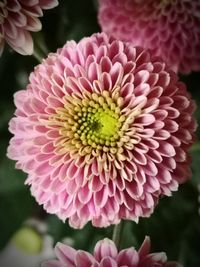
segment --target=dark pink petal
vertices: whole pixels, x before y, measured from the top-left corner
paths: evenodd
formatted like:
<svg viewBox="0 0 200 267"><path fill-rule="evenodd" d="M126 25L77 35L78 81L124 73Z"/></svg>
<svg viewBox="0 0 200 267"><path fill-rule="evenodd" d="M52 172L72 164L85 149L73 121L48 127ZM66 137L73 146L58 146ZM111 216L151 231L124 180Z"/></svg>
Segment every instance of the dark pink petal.
<svg viewBox="0 0 200 267"><path fill-rule="evenodd" d="M150 253L151 244L150 239L148 236L146 236L138 252L140 258L143 258Z"/></svg>

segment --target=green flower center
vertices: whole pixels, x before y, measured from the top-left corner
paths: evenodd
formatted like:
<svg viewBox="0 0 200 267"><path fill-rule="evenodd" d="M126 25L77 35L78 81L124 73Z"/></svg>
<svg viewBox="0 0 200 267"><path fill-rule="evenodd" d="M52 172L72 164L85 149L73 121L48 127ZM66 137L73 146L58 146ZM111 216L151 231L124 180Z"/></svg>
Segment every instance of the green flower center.
<svg viewBox="0 0 200 267"><path fill-rule="evenodd" d="M107 107L104 108L100 107L93 108L89 105L88 107L83 107L82 110L77 113L74 117L78 125L72 129L76 131L75 137L79 137L82 141L84 145L88 144L94 147L98 144L100 145L115 146L115 142L118 138L118 132L121 125L118 121L119 115L112 110Z"/></svg>
<svg viewBox="0 0 200 267"><path fill-rule="evenodd" d="M104 112L99 112L98 116L97 117L97 121L95 126L96 130L95 128L96 133L100 136L111 137L116 133L117 121L117 120L114 116L115 114L111 111L110 113L108 109L108 113Z"/></svg>
<svg viewBox="0 0 200 267"><path fill-rule="evenodd" d="M79 146L79 140L85 146L90 146L94 148L103 149L104 151L108 150L107 148L116 146L116 143L120 138L119 134L123 119L120 118L120 109L113 99L109 96L108 92L104 91L102 95L92 94L90 99L83 99L79 101L74 101L74 111L73 120L71 117L68 121L72 125L71 129L73 133L74 140L72 141L75 145Z"/></svg>

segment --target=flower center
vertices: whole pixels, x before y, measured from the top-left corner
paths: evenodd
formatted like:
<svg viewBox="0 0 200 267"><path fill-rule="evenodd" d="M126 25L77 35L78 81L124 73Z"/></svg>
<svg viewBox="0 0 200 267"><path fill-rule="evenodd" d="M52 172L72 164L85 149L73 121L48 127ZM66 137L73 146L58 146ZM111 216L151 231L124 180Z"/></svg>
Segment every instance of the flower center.
<svg viewBox="0 0 200 267"><path fill-rule="evenodd" d="M89 106L86 110L78 113L78 117L81 117L78 121L78 127L76 128L76 132L80 135L80 139L83 141L88 141L90 145L93 142L100 144L109 143L114 141L118 136L117 131L119 127L119 124L117 118L118 116L112 110L100 108L98 109L93 109Z"/></svg>
<svg viewBox="0 0 200 267"><path fill-rule="evenodd" d="M99 112L99 116L96 117L99 117L97 123L97 127L96 129L98 134L109 138L110 137L114 135L116 131L117 121L117 119L113 116L116 114L109 110L105 111L107 112Z"/></svg>
<svg viewBox="0 0 200 267"><path fill-rule="evenodd" d="M133 115L128 116L124 114L123 108L123 99L119 94L119 88L117 88L111 92L103 91L101 94L85 92L81 97L77 94L68 95L63 98L64 106L56 109L56 113L48 118L48 124L50 128L55 127L59 130L60 137L54 144L57 148L56 150L57 154L70 152L71 156L91 154L96 157L102 152L100 151L111 154L121 154L123 151L124 144L127 149L132 148L133 144L130 144L130 137L134 134L131 132L126 132L128 125L133 118Z"/></svg>
<svg viewBox="0 0 200 267"><path fill-rule="evenodd" d="M120 116L120 109L109 95L105 90L102 95L92 94L91 99L82 99L80 104L79 102L75 103L73 119L68 120L70 121L72 126L71 129L73 133L73 136L77 142L81 141L84 146L89 145L94 148L98 147L100 149L104 148L102 146L110 147L114 147L119 139L120 128L122 124L119 120Z"/></svg>

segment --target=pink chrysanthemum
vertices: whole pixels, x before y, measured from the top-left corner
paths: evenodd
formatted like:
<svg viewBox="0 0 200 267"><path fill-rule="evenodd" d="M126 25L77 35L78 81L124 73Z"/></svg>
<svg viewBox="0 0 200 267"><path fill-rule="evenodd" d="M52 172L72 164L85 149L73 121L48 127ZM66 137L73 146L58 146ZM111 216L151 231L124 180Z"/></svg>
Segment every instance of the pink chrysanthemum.
<svg viewBox="0 0 200 267"><path fill-rule="evenodd" d="M58 260L52 260L42 264L42 267L60 267L69 266L78 267L83 266L106 267L112 267L124 266L131 267L152 267L156 266L161 267L181 267L181 265L176 262L171 262L167 261L167 257L164 252L154 253L150 253L150 238L146 237L138 252L132 247L118 251L113 241L106 238L102 240L97 242L96 246L95 246L93 255L85 251L81 250L76 250L68 246L61 243L58 243L55 248L55 252Z"/></svg>
<svg viewBox="0 0 200 267"><path fill-rule="evenodd" d="M2 54L4 47L4 42L8 43L13 49L19 53L24 55L28 55L33 53L33 41L31 35L28 31L36 32L40 30L42 26L38 17L42 17L43 13L42 9L50 9L58 5L58 0L4 0L0 2L0 55Z"/></svg>
<svg viewBox="0 0 200 267"><path fill-rule="evenodd" d="M12 159L17 161L16 167L28 173L27 184L31 185L31 190L36 199L50 213L54 213L64 220L68 218L70 223L73 227L83 227L90 219L94 225L100 227L119 223L121 218L137 221L139 216L150 216L160 195L170 195L172 191L177 190L178 184L187 180L190 175L188 150L193 141L193 135L196 125L192 116L195 106L183 83L179 82L175 73L167 68L165 64L152 57L149 52L120 41L110 39L106 34L102 33L85 38L78 43L71 41L38 65L30 76L30 82L26 90L20 91L15 94L16 116L11 120L9 129L14 135L10 142L7 155Z"/></svg>
<svg viewBox="0 0 200 267"><path fill-rule="evenodd" d="M154 55L161 56L175 71L179 71L184 73L188 73L193 70L196 71L200 71L200 1L198 0L115 0L99 0L99 22L103 31L118 39L126 41L131 41L134 45L138 45L153 50Z"/></svg>

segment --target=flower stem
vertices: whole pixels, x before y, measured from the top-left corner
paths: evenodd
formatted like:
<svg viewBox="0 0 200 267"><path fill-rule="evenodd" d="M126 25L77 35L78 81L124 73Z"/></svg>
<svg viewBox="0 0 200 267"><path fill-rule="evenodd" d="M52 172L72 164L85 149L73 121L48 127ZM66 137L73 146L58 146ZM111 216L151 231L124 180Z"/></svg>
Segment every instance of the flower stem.
<svg viewBox="0 0 200 267"><path fill-rule="evenodd" d="M44 58L44 57L40 51L39 51L35 48L34 47L33 55L38 62L41 63L43 58Z"/></svg>
<svg viewBox="0 0 200 267"><path fill-rule="evenodd" d="M48 53L49 53L49 52L46 46L42 36L40 35L35 35L34 38L34 50L33 55L37 60L38 61L41 63L43 58L46 58Z"/></svg>
<svg viewBox="0 0 200 267"><path fill-rule="evenodd" d="M200 142L197 142L193 144L190 150L192 152L200 151Z"/></svg>
<svg viewBox="0 0 200 267"><path fill-rule="evenodd" d="M123 231L125 222L122 219L121 222L118 224L114 226L112 239L118 248L119 250L121 242L122 238Z"/></svg>

